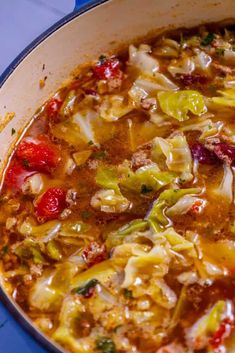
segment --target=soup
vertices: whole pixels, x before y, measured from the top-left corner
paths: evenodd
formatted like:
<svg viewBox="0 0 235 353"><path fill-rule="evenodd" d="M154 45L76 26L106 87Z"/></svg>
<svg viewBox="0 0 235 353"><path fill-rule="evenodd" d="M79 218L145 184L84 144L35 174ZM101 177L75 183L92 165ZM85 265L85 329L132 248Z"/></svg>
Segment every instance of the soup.
<svg viewBox="0 0 235 353"><path fill-rule="evenodd" d="M235 246L234 172L235 158L235 34L232 28L209 26L190 30L167 32L148 44L131 45L128 53L110 57L103 55L96 61L78 69L78 74L55 93L37 112L17 145L6 170L1 196L0 221L0 252L4 285L8 292L27 314L39 329L70 352L144 353L234 352Z"/></svg>

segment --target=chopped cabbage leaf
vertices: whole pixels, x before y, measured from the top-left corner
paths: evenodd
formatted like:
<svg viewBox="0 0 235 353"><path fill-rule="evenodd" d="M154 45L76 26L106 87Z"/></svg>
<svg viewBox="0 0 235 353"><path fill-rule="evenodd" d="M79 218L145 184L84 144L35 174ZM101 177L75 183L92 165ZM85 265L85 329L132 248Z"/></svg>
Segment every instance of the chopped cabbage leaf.
<svg viewBox="0 0 235 353"><path fill-rule="evenodd" d="M222 90L224 91L218 90L218 92L223 96L221 97L213 97L211 98L212 102L226 107L226 106L231 107L235 107L235 90L233 89L228 89L226 90Z"/></svg>
<svg viewBox="0 0 235 353"><path fill-rule="evenodd" d="M98 209L102 211L102 212L111 213L120 213L124 212L129 208L131 204L129 200L122 195L120 191L116 191L112 189L102 189L98 191L92 196L90 204L94 209Z"/></svg>
<svg viewBox="0 0 235 353"><path fill-rule="evenodd" d="M119 245L124 241L125 237L133 233L139 233L148 229L148 222L144 220L140 219L136 219L127 224L120 228L116 231L109 233L106 240L106 245L108 249L111 249Z"/></svg>
<svg viewBox="0 0 235 353"><path fill-rule="evenodd" d="M193 243L187 240L182 236L175 231L174 228L171 227L162 233L161 232L161 236L166 238L170 245L173 251L175 251L179 252L187 250L188 252L189 250L191 251L194 247Z"/></svg>
<svg viewBox="0 0 235 353"><path fill-rule="evenodd" d="M151 226L154 230L158 232L161 231L162 226L164 226L168 225L169 221L164 212L167 208L172 206L182 197L188 194L196 194L202 191L198 188L189 188L187 189L171 189L163 191L158 198L153 204L150 210L145 219L148 220Z"/></svg>
<svg viewBox="0 0 235 353"><path fill-rule="evenodd" d="M116 192L120 192L120 190L118 184L119 183L117 170L113 167L109 166L100 166L97 171L95 180L97 185L101 187L101 188L112 189L116 191Z"/></svg>
<svg viewBox="0 0 235 353"><path fill-rule="evenodd" d="M112 122L117 120L121 118L130 112L134 109L134 105L130 102L125 100L124 96L118 95L108 95L103 98L103 99L101 103L99 112L101 118L108 122ZM92 137L89 140L93 141Z"/></svg>
<svg viewBox="0 0 235 353"><path fill-rule="evenodd" d="M57 241L52 240L47 243L46 248L48 254L50 258L57 261L61 260L63 256L60 248L56 242Z"/></svg>
<svg viewBox="0 0 235 353"><path fill-rule="evenodd" d="M91 111L86 112L81 112L77 113L66 120L57 124L54 124L51 129L52 134L57 138L65 141L69 144L76 147L87 147L87 142L91 141L98 146L99 144L96 138L94 127L94 123L98 116L97 112Z"/></svg>
<svg viewBox="0 0 235 353"><path fill-rule="evenodd" d="M218 329L223 319L227 317L232 315L233 307L231 302L227 300L228 301L219 300L216 304L189 329L186 332L186 337L188 345L191 349L196 350L206 348L209 344L210 339L215 333Z"/></svg>
<svg viewBox="0 0 235 353"><path fill-rule="evenodd" d="M129 64L130 64L134 66L142 72L148 74L148 75L152 75L157 72L159 68L159 61L147 53L152 49L147 45L142 45L137 49L134 45L130 45L129 50Z"/></svg>
<svg viewBox="0 0 235 353"><path fill-rule="evenodd" d="M160 137L156 137L153 141L152 153L152 157L155 162L158 162L162 155L163 154L166 158L166 164L169 170L175 172L190 173L192 169L192 159L191 152L188 145L187 141L184 135L179 134L171 138L165 139Z"/></svg>
<svg viewBox="0 0 235 353"><path fill-rule="evenodd" d="M134 82L131 88L128 93L133 102L138 106L140 104L141 100L149 96L154 96L156 95L158 91L162 91L177 90L178 86L174 84L171 80L161 73L157 73L152 77L145 75L140 75Z"/></svg>
<svg viewBox="0 0 235 353"><path fill-rule="evenodd" d="M168 66L168 71L174 76L178 74L190 74L194 71L195 67L194 61L190 57L186 57L182 59L177 61L177 59Z"/></svg>
<svg viewBox="0 0 235 353"><path fill-rule="evenodd" d="M158 92L158 98L162 111L166 114L178 120L179 121L183 121L189 119L188 113L190 112L195 115L200 115L206 112L207 110L204 100L203 96L199 92L192 90L183 90L175 92Z"/></svg>
<svg viewBox="0 0 235 353"><path fill-rule="evenodd" d="M91 229L90 225L85 223L81 221L72 221L66 220L68 221L63 221L62 224L61 228L59 232L59 235L65 237L77 237L82 235L83 237L84 233L86 233Z"/></svg>
<svg viewBox="0 0 235 353"><path fill-rule="evenodd" d="M36 240L44 242L47 242L51 240L58 235L59 230L60 232L61 226L61 222L56 220L50 221L47 222L41 225L37 225L33 223L33 220L28 219L23 222L23 223L19 225L18 229L19 233L23 235L28 237L32 237Z"/></svg>
<svg viewBox="0 0 235 353"><path fill-rule="evenodd" d="M177 301L177 297L174 291L167 285L163 279L155 279L154 277L154 280L150 280L150 284L147 289L146 292L156 303L164 308L169 309L171 309L175 307Z"/></svg>
<svg viewBox="0 0 235 353"><path fill-rule="evenodd" d="M80 301L78 297L69 296L64 299L60 313L59 320L59 325L55 332L53 333L52 338L60 344L65 345L74 352L79 353L88 353L92 351L94 344L93 340L88 337L80 338L76 339L74 336L74 331L75 323L78 323L79 319L84 315L85 309L84 305Z"/></svg>
<svg viewBox="0 0 235 353"><path fill-rule="evenodd" d="M182 131L200 131L201 133L199 140L203 140L208 137L212 137L218 134L221 130L223 126L223 122L219 121L218 122L214 122L210 119L209 118L205 119L204 117L201 117L193 120L195 121L190 124L186 124L179 129Z"/></svg>
<svg viewBox="0 0 235 353"><path fill-rule="evenodd" d="M161 264L167 263L169 261L169 257L166 250L163 246L159 245L155 245L148 253L143 252L135 256L130 257L127 264L125 268L125 278L122 284L122 287L125 288L129 287L130 285L134 284L135 279L138 272L139 270L142 274L145 268L149 269L152 266L154 269L154 266Z"/></svg>
<svg viewBox="0 0 235 353"><path fill-rule="evenodd" d="M163 38L154 50L154 54L161 57L178 57L180 52L181 47L179 43L176 41L172 39L168 38Z"/></svg>
<svg viewBox="0 0 235 353"><path fill-rule="evenodd" d="M172 172L168 172L160 171L157 167L153 165L149 165L138 169L135 173L129 169L126 174L126 177L121 180L120 184L126 188L135 192L143 192L143 185L150 191L157 191L161 188L171 183L178 176Z"/></svg>
<svg viewBox="0 0 235 353"><path fill-rule="evenodd" d="M39 244L32 239L28 238L24 240L17 245L14 250L15 254L23 261L34 260L32 261L36 264L45 264L46 262L46 260L42 253L41 249Z"/></svg>
<svg viewBox="0 0 235 353"><path fill-rule="evenodd" d="M68 116L72 115L75 101L77 97L76 95L76 91L74 90L70 90L72 91L69 91L59 111L59 115L64 118L64 119L70 117Z"/></svg>
<svg viewBox="0 0 235 353"><path fill-rule="evenodd" d="M234 180L232 168L226 165L224 167L224 175L220 185L217 189L213 190L214 193L220 197L225 199L230 203L232 203L233 199L233 178Z"/></svg>
<svg viewBox="0 0 235 353"><path fill-rule="evenodd" d="M57 265L56 269L51 270L47 270L43 273L42 277L38 278L30 291L29 301L31 306L45 312L54 312L58 310L64 297L69 290L70 282L72 278L76 272L76 266L66 261L65 263Z"/></svg>
<svg viewBox="0 0 235 353"><path fill-rule="evenodd" d="M110 281L111 279L117 272L112 261L113 260L108 260L101 262L98 264L93 266L87 270L81 273L80 273L73 278L71 282L71 289L75 289L83 286L92 279L94 278L100 283L104 285Z"/></svg>
<svg viewBox="0 0 235 353"><path fill-rule="evenodd" d="M173 216L186 214L189 210L190 211L193 205L198 202L201 204L203 203L202 199L199 198L191 195L186 195L181 198L171 207L166 211L167 216L171 217Z"/></svg>

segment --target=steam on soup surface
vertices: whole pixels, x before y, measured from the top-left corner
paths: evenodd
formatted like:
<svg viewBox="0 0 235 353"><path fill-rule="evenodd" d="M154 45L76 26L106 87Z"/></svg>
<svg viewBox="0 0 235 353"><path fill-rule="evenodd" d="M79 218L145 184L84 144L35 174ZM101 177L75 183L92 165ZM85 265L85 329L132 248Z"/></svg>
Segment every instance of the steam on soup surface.
<svg viewBox="0 0 235 353"><path fill-rule="evenodd" d="M235 160L235 34L232 30L210 27L186 32L166 33L149 44L130 45L129 52L119 57L102 55L99 60L80 69L79 75L61 89L42 107L16 148L5 175L1 198L0 218L1 226L1 257L4 281L7 290L40 329L70 352L135 353L147 353L234 352L235 252L234 164Z"/></svg>

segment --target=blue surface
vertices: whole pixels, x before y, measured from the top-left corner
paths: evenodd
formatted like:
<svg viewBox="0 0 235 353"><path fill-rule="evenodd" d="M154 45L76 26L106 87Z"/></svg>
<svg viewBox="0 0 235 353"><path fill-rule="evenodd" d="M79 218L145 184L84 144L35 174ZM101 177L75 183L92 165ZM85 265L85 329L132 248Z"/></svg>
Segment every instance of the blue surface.
<svg viewBox="0 0 235 353"><path fill-rule="evenodd" d="M34 39L54 23L62 18L73 10L75 1L71 0L0 0L0 46L1 50L0 65L0 75L14 58ZM49 353L44 349L32 338L24 330L15 320L0 302L0 353ZM90 2L90 0L76 0L76 9Z"/></svg>

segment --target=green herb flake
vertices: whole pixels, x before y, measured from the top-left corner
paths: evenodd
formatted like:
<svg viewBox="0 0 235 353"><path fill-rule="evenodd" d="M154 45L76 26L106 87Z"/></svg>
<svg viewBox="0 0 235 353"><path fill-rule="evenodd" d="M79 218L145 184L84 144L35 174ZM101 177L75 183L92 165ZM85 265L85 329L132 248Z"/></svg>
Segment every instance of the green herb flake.
<svg viewBox="0 0 235 353"><path fill-rule="evenodd" d="M13 136L16 132L16 131L13 127L11 130L11 135Z"/></svg>
<svg viewBox="0 0 235 353"><path fill-rule="evenodd" d="M106 158L106 152L104 151L100 151L92 153L91 157L95 159L97 159L101 160L105 158Z"/></svg>
<svg viewBox="0 0 235 353"><path fill-rule="evenodd" d="M184 36L183 37L183 32L180 32L180 45L182 48L185 43Z"/></svg>
<svg viewBox="0 0 235 353"><path fill-rule="evenodd" d="M210 130L212 129L212 125L209 124L208 127L209 131Z"/></svg>
<svg viewBox="0 0 235 353"><path fill-rule="evenodd" d="M99 63L100 65L104 64L104 63L107 59L108 58L104 55L100 55L99 59Z"/></svg>
<svg viewBox="0 0 235 353"><path fill-rule="evenodd" d="M209 92L214 95L217 93L217 89L218 89L217 85L212 84L211 83L208 87Z"/></svg>
<svg viewBox="0 0 235 353"><path fill-rule="evenodd" d="M88 297L90 294L92 289L99 283L97 279L92 279L83 286L79 287L76 290L75 288L75 293L76 293L85 297Z"/></svg>
<svg viewBox="0 0 235 353"><path fill-rule="evenodd" d="M133 299L133 296L132 291L125 288L123 292L124 297L127 299Z"/></svg>
<svg viewBox="0 0 235 353"><path fill-rule="evenodd" d="M88 220L90 218L91 214L89 211L87 211L85 210L81 212L81 218L84 220Z"/></svg>
<svg viewBox="0 0 235 353"><path fill-rule="evenodd" d="M88 145L93 145L94 143L91 139L88 143Z"/></svg>
<svg viewBox="0 0 235 353"><path fill-rule="evenodd" d="M212 42L215 38L215 34L213 33L209 33L202 39L200 44L203 46L206 46L212 43Z"/></svg>
<svg viewBox="0 0 235 353"><path fill-rule="evenodd" d="M216 48L215 51L216 55L220 56L224 56L225 49L223 48Z"/></svg>
<svg viewBox="0 0 235 353"><path fill-rule="evenodd" d="M153 188L144 184L142 185L141 186L141 193L144 194L149 193L153 191Z"/></svg>
<svg viewBox="0 0 235 353"><path fill-rule="evenodd" d="M0 257L2 257L6 255L7 254L8 254L9 249L8 245L4 245L1 250L0 253Z"/></svg>
<svg viewBox="0 0 235 353"><path fill-rule="evenodd" d="M29 161L26 159L25 158L22 162L23 166L25 167L29 167Z"/></svg>
<svg viewBox="0 0 235 353"><path fill-rule="evenodd" d="M96 349L102 352L103 353L114 353L116 352L116 348L115 344L112 339L108 337L102 336L103 337L98 337L96 341Z"/></svg>

